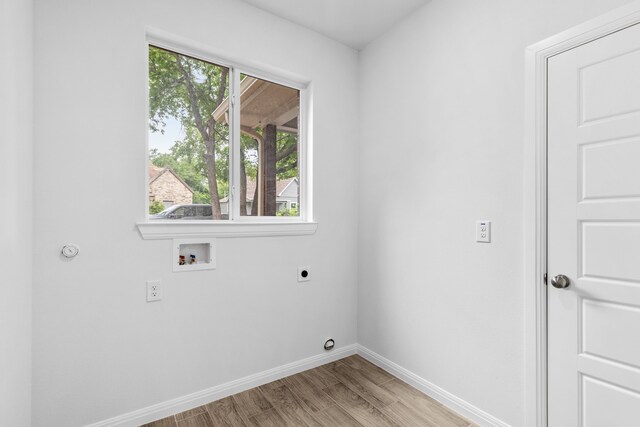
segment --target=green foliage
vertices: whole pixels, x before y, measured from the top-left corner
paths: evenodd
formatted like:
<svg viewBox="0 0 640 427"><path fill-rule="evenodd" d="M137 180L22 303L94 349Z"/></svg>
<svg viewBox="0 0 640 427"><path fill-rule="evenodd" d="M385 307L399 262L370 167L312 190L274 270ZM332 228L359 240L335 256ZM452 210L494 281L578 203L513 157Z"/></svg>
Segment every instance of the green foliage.
<svg viewBox="0 0 640 427"><path fill-rule="evenodd" d="M197 104L195 108L198 115L205 120L210 117L216 107L216 96L220 87L224 84L224 96L228 95L226 75L222 75L223 67L154 47L149 47L149 89L150 115L150 127L153 132L161 132L167 117L173 117L179 120L185 128L194 128L196 124L196 118L188 91L187 78L189 79L194 88ZM184 76L187 70L188 77Z"/></svg>
<svg viewBox="0 0 640 427"><path fill-rule="evenodd" d="M258 144L256 140L247 135L243 133L241 136L241 148L244 160L244 164L247 177L247 179L255 181L256 179L258 168Z"/></svg>
<svg viewBox="0 0 640 427"><path fill-rule="evenodd" d="M228 95L226 68L154 47L149 47L149 75L150 131L163 133L166 120L171 117L180 122L186 135L183 139L175 142L168 153L159 153L155 148L150 151L150 159L156 166L169 167L189 185L194 192L194 203L212 203L208 185L205 139L215 141L216 178L220 198L228 196L228 161L229 157L228 142L228 126L223 123L214 123L211 117L220 94L224 96Z"/></svg>
<svg viewBox="0 0 640 427"><path fill-rule="evenodd" d="M297 149L298 140L297 135L278 131L277 136L276 147L279 159L276 163L276 180L285 180L291 178L296 177L298 172L297 165L298 154ZM241 148L244 159L244 163L247 176L247 179L255 180L257 175L259 159L258 150L258 144L255 139L245 134L241 134ZM263 129L258 127L254 130L258 135L263 136Z"/></svg>
<svg viewBox="0 0 640 427"><path fill-rule="evenodd" d="M297 149L298 137L289 133L278 132L276 145L278 153L285 153L289 152L290 153L276 162L277 180L283 180L297 176L298 168L297 169L298 161L298 156Z"/></svg>
<svg viewBox="0 0 640 427"><path fill-rule="evenodd" d="M160 200L155 200L150 203L149 208L149 214L157 214L161 212L165 209L163 204Z"/></svg>
<svg viewBox="0 0 640 427"><path fill-rule="evenodd" d="M219 200L229 195L229 127L224 123L216 123L211 116L221 99L228 96L228 70L223 67L151 46L149 50L149 79L150 131L163 133L167 119L172 118L181 123L185 137L174 142L168 153L161 153L156 149L150 150L150 160L155 166L171 168L194 192L193 203L212 203L208 177L208 159L215 159L216 177ZM278 131L277 144L276 179L283 180L297 176L298 168L297 135ZM247 179L255 181L258 173L258 142L252 137L242 132L240 139L241 148ZM257 135L263 135L263 130L259 127L253 129ZM207 146L213 155L207 157ZM288 211L282 215L292 215Z"/></svg>
<svg viewBox="0 0 640 427"><path fill-rule="evenodd" d="M181 142L177 142L172 148L170 153L158 153L157 150L152 150L150 157L151 162L158 167L169 167L188 184L190 188L194 191L194 203L201 203L195 201L196 199L203 200L203 195L206 200L201 202L203 203L210 203L210 197L206 177L206 173L204 173L204 165L196 160L197 157L190 158L176 154L175 149Z"/></svg>
<svg viewBox="0 0 640 427"><path fill-rule="evenodd" d="M278 216L299 216L299 214L298 209L284 209L279 211L275 214Z"/></svg>

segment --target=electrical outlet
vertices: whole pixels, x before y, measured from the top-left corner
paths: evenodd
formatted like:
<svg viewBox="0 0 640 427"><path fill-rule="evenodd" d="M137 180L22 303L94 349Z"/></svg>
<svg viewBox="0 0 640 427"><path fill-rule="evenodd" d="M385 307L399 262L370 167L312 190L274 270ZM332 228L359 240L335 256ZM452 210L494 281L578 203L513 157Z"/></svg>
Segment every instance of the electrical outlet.
<svg viewBox="0 0 640 427"><path fill-rule="evenodd" d="M310 267L298 267L298 282L304 282L309 281L311 280L311 276Z"/></svg>
<svg viewBox="0 0 640 427"><path fill-rule="evenodd" d="M147 282L147 302L151 302L158 301L162 300L163 296L161 282L158 280L151 280Z"/></svg>
<svg viewBox="0 0 640 427"><path fill-rule="evenodd" d="M476 221L476 241L483 243L491 243L491 221Z"/></svg>

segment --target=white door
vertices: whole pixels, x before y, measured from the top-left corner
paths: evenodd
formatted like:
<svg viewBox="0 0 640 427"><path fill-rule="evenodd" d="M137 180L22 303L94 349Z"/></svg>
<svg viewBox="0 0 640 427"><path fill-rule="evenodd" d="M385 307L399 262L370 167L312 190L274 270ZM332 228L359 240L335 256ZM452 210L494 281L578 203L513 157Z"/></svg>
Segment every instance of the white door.
<svg viewBox="0 0 640 427"><path fill-rule="evenodd" d="M550 427L621 427L640 426L640 25L636 25L550 58L548 65L548 271L550 280L561 273L569 279L569 287L562 289L548 285L548 418ZM555 285L563 285L560 277Z"/></svg>

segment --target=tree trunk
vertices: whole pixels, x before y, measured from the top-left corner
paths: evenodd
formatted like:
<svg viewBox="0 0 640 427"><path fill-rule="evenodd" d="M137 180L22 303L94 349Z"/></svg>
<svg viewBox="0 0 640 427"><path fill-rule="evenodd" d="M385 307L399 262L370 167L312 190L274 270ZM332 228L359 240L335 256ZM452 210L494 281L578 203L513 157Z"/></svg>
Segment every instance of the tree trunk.
<svg viewBox="0 0 640 427"><path fill-rule="evenodd" d="M276 126L272 124L266 125L264 130L263 169L264 178L263 182L264 186L264 216L276 216L276 153L277 149L276 144L277 131Z"/></svg>
<svg viewBox="0 0 640 427"><path fill-rule="evenodd" d="M183 62L181 55L174 53L177 64L183 76L185 83L189 100L190 107L197 129L201 136L205 146L205 152L204 157L206 165L209 190L211 199L212 213L213 219L222 219L217 182L215 158L215 150L216 146L215 133L215 120L211 116L206 122L201 114L198 97L193 79L193 72L188 61ZM215 108L221 104L226 90L226 85L228 74L228 68L221 68L220 84L216 96L216 103Z"/></svg>

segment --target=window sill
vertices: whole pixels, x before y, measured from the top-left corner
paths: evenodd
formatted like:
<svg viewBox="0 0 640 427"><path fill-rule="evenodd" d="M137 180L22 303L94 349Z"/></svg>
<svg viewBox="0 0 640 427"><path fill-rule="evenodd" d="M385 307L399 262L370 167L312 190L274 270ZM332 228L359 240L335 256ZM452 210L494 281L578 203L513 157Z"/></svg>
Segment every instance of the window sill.
<svg viewBox="0 0 640 427"><path fill-rule="evenodd" d="M252 237L275 236L287 236L310 235L315 233L318 224L314 222L244 222L212 223L208 221L178 222L141 222L136 224L142 238L146 240L155 240L181 238L203 237Z"/></svg>

